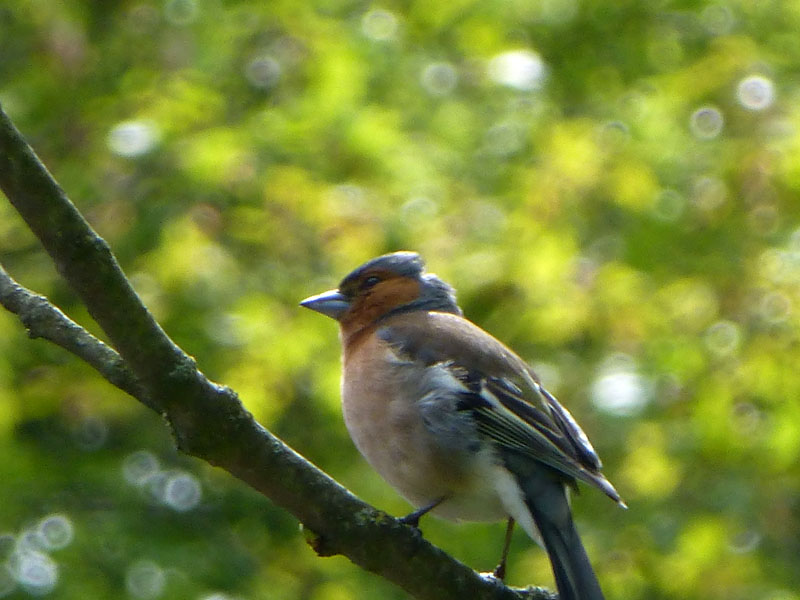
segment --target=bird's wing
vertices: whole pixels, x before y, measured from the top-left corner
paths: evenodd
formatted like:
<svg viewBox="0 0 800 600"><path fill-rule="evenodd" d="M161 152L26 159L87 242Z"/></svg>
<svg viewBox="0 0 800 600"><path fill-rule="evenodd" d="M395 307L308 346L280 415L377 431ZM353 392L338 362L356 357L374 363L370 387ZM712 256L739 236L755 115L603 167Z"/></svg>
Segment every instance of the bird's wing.
<svg viewBox="0 0 800 600"><path fill-rule="evenodd" d="M479 431L501 451L509 451L529 457L562 473L568 483L576 478L597 487L620 504L619 494L600 472L601 462L586 436L570 414L553 396L542 387L532 370L514 353L493 337L467 320L455 315L440 313L414 313L391 318L381 325L377 333L404 360L414 363L446 368L464 386L455 408L471 415Z"/></svg>

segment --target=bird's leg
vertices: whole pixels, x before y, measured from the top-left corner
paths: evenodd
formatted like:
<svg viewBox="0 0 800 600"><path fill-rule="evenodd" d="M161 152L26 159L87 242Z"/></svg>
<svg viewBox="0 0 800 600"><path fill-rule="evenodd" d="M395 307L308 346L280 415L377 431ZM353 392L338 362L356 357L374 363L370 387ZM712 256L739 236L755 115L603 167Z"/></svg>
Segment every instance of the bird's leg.
<svg viewBox="0 0 800 600"><path fill-rule="evenodd" d="M507 559L510 547L515 522L513 518L509 517L506 530L504 545L500 561L496 568L494 569L493 574L496 578L502 581L505 577Z"/></svg>
<svg viewBox="0 0 800 600"><path fill-rule="evenodd" d="M438 506L447 499L447 496L443 496L426 505L419 508L406 516L399 518L401 522L412 527L417 528L419 527L419 519L424 515Z"/></svg>

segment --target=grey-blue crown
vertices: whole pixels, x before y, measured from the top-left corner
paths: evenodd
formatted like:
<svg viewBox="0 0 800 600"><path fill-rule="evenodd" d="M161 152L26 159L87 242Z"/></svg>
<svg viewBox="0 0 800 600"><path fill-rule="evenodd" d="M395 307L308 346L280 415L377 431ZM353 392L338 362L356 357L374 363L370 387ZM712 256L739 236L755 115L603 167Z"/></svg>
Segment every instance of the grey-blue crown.
<svg viewBox="0 0 800 600"><path fill-rule="evenodd" d="M418 299L399 309L401 311L420 309L463 314L456 301L455 291L451 286L431 273L425 273L425 264L419 253L407 251L400 251L383 255L370 260L349 274L342 282L343 287L347 282L359 279L365 272L373 270L387 270L402 276L417 279L421 285L421 292Z"/></svg>

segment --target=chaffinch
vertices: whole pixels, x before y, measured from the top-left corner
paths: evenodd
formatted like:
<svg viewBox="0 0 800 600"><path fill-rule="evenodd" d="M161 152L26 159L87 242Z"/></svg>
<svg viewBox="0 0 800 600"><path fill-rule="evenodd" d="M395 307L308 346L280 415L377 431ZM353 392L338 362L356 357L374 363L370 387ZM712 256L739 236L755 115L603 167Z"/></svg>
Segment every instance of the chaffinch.
<svg viewBox="0 0 800 600"><path fill-rule="evenodd" d="M602 600L603 596L572 519L567 490L579 480L596 487L624 507L621 497L600 471L602 464L587 438L572 416L542 385L530 367L505 345L462 316L453 288L433 274L426 273L420 255L410 252L398 252L374 258L343 278L338 288L306 299L300 304L339 321L343 356L342 393L344 420L356 447L381 476L418 509L404 519L414 525L427 511L452 520L484 521L508 519L505 547L496 574L502 578L512 529L515 521L548 552L561 600Z"/></svg>

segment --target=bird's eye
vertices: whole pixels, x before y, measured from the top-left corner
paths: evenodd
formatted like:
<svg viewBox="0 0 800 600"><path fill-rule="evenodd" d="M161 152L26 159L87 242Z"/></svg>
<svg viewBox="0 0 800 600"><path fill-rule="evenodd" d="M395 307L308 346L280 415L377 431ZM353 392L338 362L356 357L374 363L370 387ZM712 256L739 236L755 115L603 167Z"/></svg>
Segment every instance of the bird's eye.
<svg viewBox="0 0 800 600"><path fill-rule="evenodd" d="M381 278L377 276L371 276L362 281L361 288L364 290L369 289L374 286L381 281Z"/></svg>

